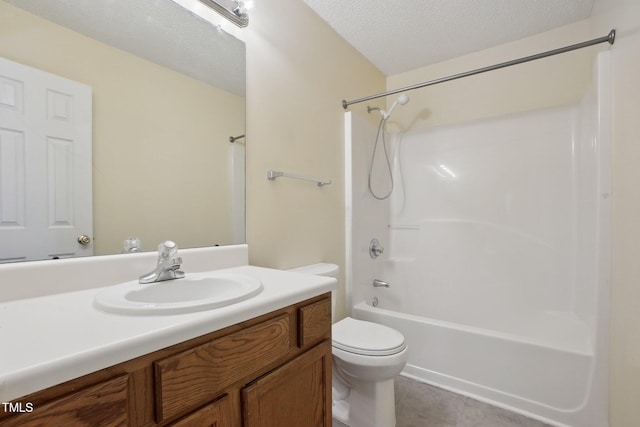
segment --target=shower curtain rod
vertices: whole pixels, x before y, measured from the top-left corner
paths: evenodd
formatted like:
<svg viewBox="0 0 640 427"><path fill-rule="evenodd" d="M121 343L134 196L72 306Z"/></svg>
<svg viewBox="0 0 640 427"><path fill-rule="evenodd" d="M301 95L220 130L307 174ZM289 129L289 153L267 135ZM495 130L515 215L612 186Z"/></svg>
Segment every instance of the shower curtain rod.
<svg viewBox="0 0 640 427"><path fill-rule="evenodd" d="M615 39L616 32L613 28L606 36L552 50L529 56L465 72L401 88L349 101L342 100L342 107L346 110L350 105L399 93L429 86L449 81L474 75L507 67L571 51L587 47L606 42L613 46Z"/></svg>
<svg viewBox="0 0 640 427"><path fill-rule="evenodd" d="M237 140L240 139L245 138L245 137L244 133L243 135L235 136L230 136L229 138L229 142L233 143Z"/></svg>

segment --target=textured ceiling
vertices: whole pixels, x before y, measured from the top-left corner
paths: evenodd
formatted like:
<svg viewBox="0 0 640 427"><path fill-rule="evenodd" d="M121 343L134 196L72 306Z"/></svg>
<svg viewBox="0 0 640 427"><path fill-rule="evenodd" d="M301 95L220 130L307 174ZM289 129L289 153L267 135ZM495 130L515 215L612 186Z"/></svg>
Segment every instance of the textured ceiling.
<svg viewBox="0 0 640 427"><path fill-rule="evenodd" d="M519 39L588 18L596 0L304 0L314 11L387 76L407 71Z"/></svg>
<svg viewBox="0 0 640 427"><path fill-rule="evenodd" d="M174 2L166 0L111 0L107 1L49 0L4 0L41 17L115 47L190 76L240 96L245 95L245 52L244 43L221 31L210 23L198 18Z"/></svg>
<svg viewBox="0 0 640 427"><path fill-rule="evenodd" d="M321 17L386 75L393 75L539 33L587 18L597 0L303 0ZM40 16L157 63L177 70L236 94L244 94L244 46L242 42L218 30L209 23L195 18L172 1L140 0L79 1L75 0L4 0Z"/></svg>

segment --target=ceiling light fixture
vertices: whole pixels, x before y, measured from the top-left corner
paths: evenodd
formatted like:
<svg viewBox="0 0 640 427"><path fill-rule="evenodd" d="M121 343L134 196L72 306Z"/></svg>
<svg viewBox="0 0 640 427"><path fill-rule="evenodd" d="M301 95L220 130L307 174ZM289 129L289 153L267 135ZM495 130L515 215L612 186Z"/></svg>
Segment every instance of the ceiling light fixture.
<svg viewBox="0 0 640 427"><path fill-rule="evenodd" d="M237 0L198 0L203 4L211 8L239 27L247 27L249 19L247 12L251 5Z"/></svg>

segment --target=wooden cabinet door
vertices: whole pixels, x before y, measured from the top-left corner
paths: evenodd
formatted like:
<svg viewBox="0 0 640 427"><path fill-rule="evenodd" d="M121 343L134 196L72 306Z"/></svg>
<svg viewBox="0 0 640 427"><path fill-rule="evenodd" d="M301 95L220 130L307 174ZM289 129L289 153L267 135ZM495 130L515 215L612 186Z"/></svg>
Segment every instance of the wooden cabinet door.
<svg viewBox="0 0 640 427"><path fill-rule="evenodd" d="M244 427L331 427L331 341L326 340L317 346L277 369L255 381L243 389L243 397Z"/></svg>
<svg viewBox="0 0 640 427"><path fill-rule="evenodd" d="M232 393L224 395L223 397L211 403L176 422L171 424L170 427L240 427L240 411L239 396L238 389Z"/></svg>

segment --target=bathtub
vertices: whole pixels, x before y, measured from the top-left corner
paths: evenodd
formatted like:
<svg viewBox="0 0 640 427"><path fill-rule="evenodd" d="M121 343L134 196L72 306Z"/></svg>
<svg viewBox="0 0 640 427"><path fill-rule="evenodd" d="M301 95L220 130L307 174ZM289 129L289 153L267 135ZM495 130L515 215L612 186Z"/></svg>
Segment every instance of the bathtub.
<svg viewBox="0 0 640 427"><path fill-rule="evenodd" d="M410 349L408 362L402 375L420 381L492 404L556 426L574 426L578 427L607 425L606 411L599 411L590 404L594 394L593 383L595 363L594 354L581 348L556 345L552 342L457 324L396 312L384 308L384 298L378 298L379 307L374 307L367 301L358 302L353 308L353 317L386 325L403 333ZM572 325L577 329L583 325Z"/></svg>

